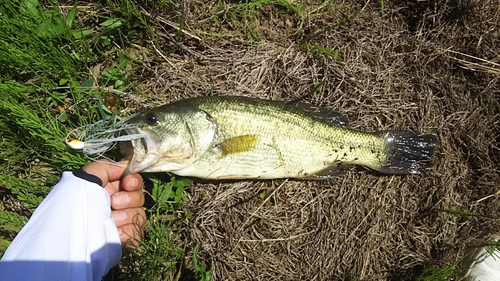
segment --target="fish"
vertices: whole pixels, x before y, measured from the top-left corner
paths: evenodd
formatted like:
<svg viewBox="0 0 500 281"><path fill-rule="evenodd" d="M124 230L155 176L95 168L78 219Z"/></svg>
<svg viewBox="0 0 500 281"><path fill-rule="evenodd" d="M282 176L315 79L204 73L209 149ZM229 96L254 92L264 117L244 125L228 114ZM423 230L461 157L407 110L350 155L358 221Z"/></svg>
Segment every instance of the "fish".
<svg viewBox="0 0 500 281"><path fill-rule="evenodd" d="M269 179L288 178L322 180L341 175L355 165L365 167L383 174L418 174L432 170L432 159L438 145L437 135L405 131L388 130L373 132L364 132L348 128L346 119L341 114L330 109L301 102L290 103L239 96L205 96L181 100L138 113L126 122L131 125L124 130L129 134L145 135L144 137L121 144L121 151L129 161L128 173L150 172L169 172L177 175L211 180L242 179Z"/></svg>

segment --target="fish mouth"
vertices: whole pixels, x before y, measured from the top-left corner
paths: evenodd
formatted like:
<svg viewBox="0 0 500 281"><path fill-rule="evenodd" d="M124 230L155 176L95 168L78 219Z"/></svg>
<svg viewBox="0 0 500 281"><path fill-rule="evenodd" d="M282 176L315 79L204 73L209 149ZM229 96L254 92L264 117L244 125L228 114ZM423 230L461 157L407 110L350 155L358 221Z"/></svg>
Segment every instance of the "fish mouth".
<svg viewBox="0 0 500 281"><path fill-rule="evenodd" d="M130 128L124 130L129 135L134 135L138 137L129 141L120 143L120 150L123 155L125 155L125 159L129 161L129 163L123 175L141 172L156 164L160 157L159 148L158 144L159 144L158 136L153 132L151 130L138 127Z"/></svg>

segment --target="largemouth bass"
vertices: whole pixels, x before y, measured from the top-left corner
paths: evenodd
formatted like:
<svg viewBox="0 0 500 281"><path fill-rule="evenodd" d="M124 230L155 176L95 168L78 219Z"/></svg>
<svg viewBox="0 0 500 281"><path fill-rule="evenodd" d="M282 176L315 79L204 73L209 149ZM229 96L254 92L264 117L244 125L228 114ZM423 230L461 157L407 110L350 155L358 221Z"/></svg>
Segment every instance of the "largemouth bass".
<svg viewBox="0 0 500 281"><path fill-rule="evenodd" d="M408 131L394 131L364 132L348 129L344 118L339 114L327 109L303 103L289 103L242 97L200 97L179 101L137 114L126 123L134 125L125 130L130 134L141 134L147 137L130 141L120 149L131 159L127 172L171 172L178 175L210 179L265 179L288 178L324 179L339 175L345 171L352 165L360 165L386 174L417 174L432 168L432 157L437 144L437 137L432 134L421 134Z"/></svg>

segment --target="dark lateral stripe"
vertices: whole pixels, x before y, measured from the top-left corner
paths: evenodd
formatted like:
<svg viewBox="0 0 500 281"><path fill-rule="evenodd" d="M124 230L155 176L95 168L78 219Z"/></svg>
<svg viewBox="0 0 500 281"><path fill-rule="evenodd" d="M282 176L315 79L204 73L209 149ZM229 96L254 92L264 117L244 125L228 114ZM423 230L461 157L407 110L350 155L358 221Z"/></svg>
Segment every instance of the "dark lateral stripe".
<svg viewBox="0 0 500 281"><path fill-rule="evenodd" d="M80 169L73 171L73 175L84 180L94 183L99 184L97 185L102 186L102 182L100 178L94 175L90 174L89 174L82 169L81 167Z"/></svg>

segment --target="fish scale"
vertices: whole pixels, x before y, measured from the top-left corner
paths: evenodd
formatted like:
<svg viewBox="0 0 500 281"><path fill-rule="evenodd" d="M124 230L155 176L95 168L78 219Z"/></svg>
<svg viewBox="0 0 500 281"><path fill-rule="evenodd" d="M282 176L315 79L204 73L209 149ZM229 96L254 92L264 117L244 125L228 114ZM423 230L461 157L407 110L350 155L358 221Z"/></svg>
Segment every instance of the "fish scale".
<svg viewBox="0 0 500 281"><path fill-rule="evenodd" d="M224 108L231 108L220 112L213 106L217 104L215 99L213 103L199 105L200 109L209 113L215 123L219 124L224 137L231 138L241 135L256 134L266 146L273 142L271 138L275 138L276 153L288 159L289 166L296 167L300 165L309 166L309 169L302 169L302 176L311 175L326 169L334 163L355 164L370 166L378 165L382 160L374 152L384 149L385 141L382 137L350 130L330 124L305 116L302 112L288 111L279 106L271 103L261 107L254 108L249 112L247 103L242 106L238 103L233 105L225 103ZM256 169L257 163L250 155L255 154L262 155L262 151L254 150L247 153L233 162L238 163L247 160L252 163L251 167ZM245 120L256 120L245 126L241 126ZM280 126L279 123L286 123L288 126ZM265 129L274 128L273 132ZM359 144L363 139L363 145Z"/></svg>

